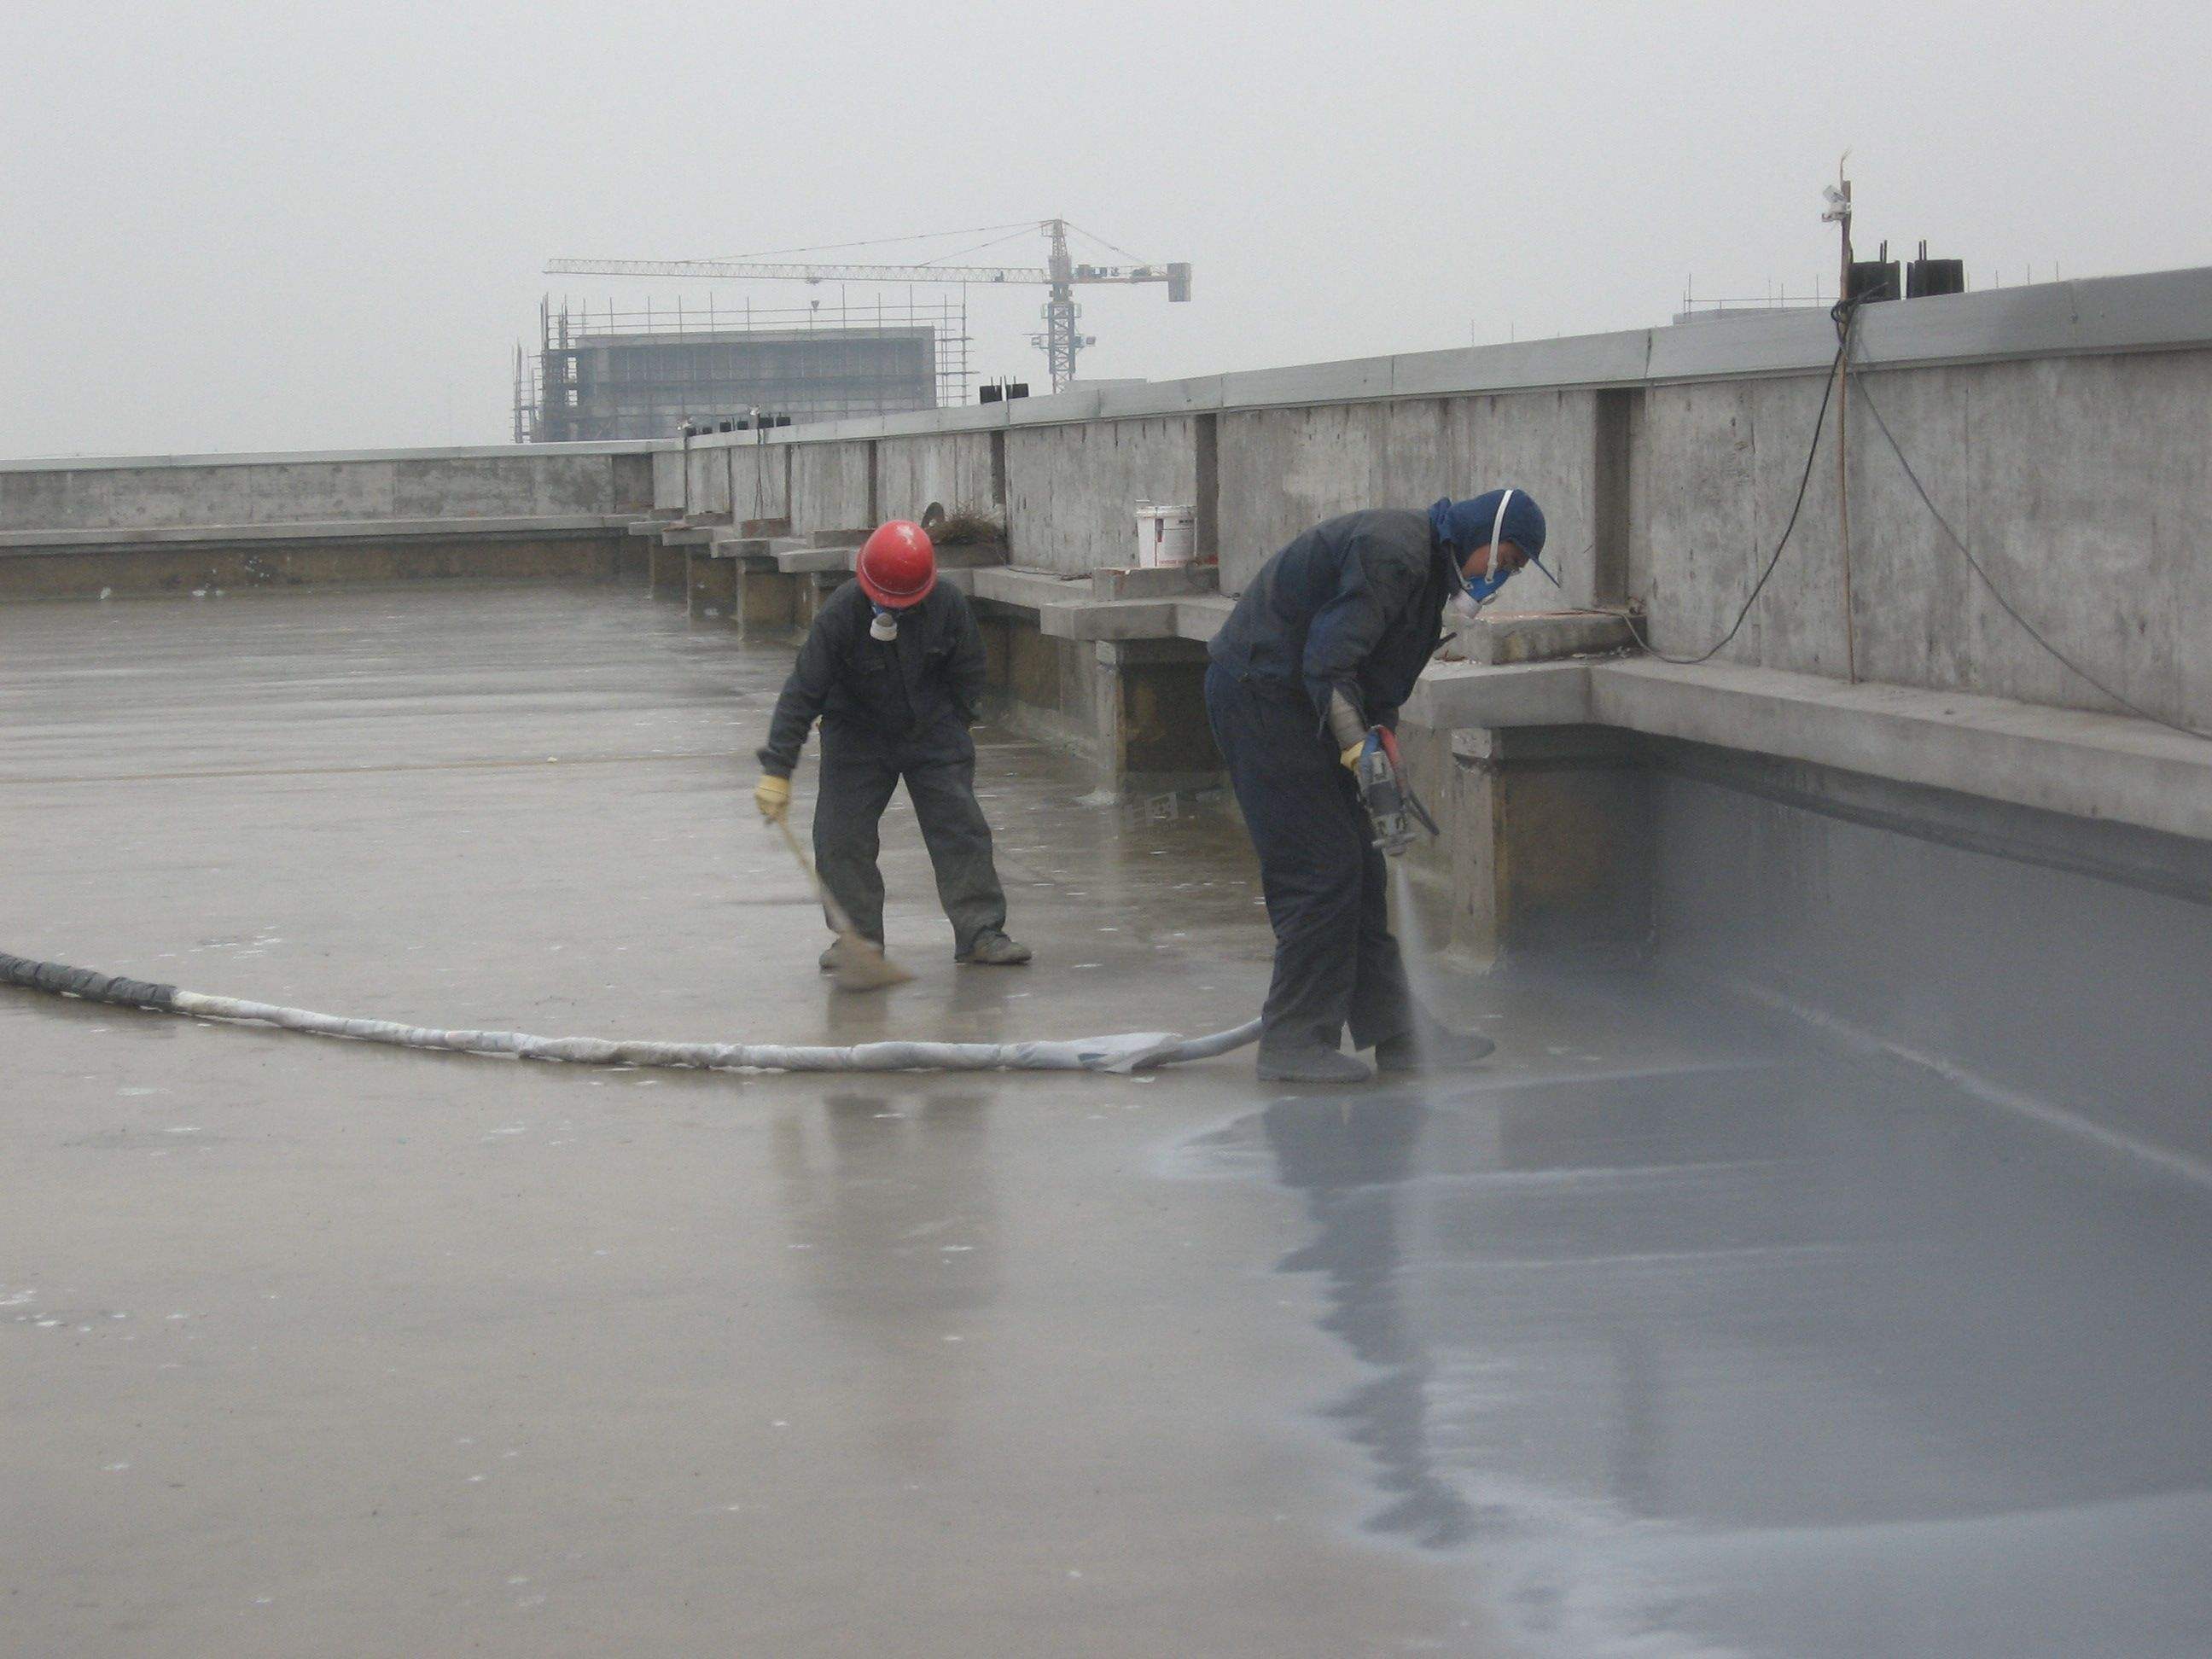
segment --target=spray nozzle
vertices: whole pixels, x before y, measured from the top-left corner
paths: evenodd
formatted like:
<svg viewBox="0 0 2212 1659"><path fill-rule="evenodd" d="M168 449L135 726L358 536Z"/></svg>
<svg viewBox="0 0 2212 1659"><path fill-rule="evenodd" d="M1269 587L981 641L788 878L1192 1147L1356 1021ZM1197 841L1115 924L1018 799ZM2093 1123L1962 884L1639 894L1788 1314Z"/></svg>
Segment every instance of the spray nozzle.
<svg viewBox="0 0 2212 1659"><path fill-rule="evenodd" d="M1400 855L1412 844L1415 826L1425 829L1431 836L1439 834L1437 827L1406 780L1403 763L1392 732L1380 725L1369 730L1355 770L1358 789L1376 832L1375 845L1388 855Z"/></svg>

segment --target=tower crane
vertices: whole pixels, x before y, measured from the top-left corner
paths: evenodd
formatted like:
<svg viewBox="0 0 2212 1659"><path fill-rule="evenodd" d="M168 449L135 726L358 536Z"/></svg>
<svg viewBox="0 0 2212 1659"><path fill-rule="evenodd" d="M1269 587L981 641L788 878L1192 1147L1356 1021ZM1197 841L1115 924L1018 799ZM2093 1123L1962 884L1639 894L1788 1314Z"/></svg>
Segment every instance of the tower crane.
<svg viewBox="0 0 2212 1659"><path fill-rule="evenodd" d="M1042 267L968 266L946 264L787 264L707 259L679 260L554 258L543 268L547 274L790 280L815 283L830 281L1043 285L1049 290L1040 313L1044 331L1031 336L1031 344L1046 351L1053 388L1059 391L1074 378L1079 351L1097 343L1078 331L1081 310L1073 294L1077 286L1164 283L1170 301L1188 301L1191 296L1191 264L1182 262L1109 266L1075 263L1068 251L1066 219L1040 221L1038 228L1049 240L1048 263Z"/></svg>

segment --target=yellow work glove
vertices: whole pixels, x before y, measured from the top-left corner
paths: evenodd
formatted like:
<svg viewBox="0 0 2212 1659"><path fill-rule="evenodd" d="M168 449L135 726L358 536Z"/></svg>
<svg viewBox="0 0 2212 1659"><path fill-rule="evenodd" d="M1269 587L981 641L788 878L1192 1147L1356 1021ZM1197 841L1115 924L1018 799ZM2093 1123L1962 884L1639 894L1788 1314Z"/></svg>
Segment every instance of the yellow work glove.
<svg viewBox="0 0 2212 1659"><path fill-rule="evenodd" d="M1340 754L1340 762L1346 769L1357 771L1359 759L1365 747L1364 739L1359 743L1356 743L1344 749Z"/></svg>
<svg viewBox="0 0 2212 1659"><path fill-rule="evenodd" d="M757 786L753 796L764 821L771 824L781 822L788 811L792 787L788 778L763 775Z"/></svg>

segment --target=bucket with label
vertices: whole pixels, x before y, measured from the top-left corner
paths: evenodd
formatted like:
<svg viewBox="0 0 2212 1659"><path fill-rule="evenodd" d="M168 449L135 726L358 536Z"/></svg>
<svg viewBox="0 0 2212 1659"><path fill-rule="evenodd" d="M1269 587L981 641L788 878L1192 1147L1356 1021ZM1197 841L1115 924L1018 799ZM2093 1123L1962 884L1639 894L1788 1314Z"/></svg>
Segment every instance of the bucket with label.
<svg viewBox="0 0 2212 1659"><path fill-rule="evenodd" d="M1184 505L1146 505L1136 507L1137 564L1139 568L1178 567L1191 564L1194 557L1194 507Z"/></svg>

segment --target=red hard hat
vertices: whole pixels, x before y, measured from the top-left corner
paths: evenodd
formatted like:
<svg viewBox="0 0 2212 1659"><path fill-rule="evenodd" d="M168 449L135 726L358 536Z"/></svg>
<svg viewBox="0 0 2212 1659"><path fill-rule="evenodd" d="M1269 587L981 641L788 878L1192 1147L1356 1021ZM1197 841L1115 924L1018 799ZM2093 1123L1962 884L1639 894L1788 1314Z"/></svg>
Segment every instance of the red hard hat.
<svg viewBox="0 0 2212 1659"><path fill-rule="evenodd" d="M936 565L931 538L918 524L905 520L890 520L877 527L861 548L856 564L856 574L862 589L874 603L889 609L904 609L920 603L933 591L936 580Z"/></svg>

